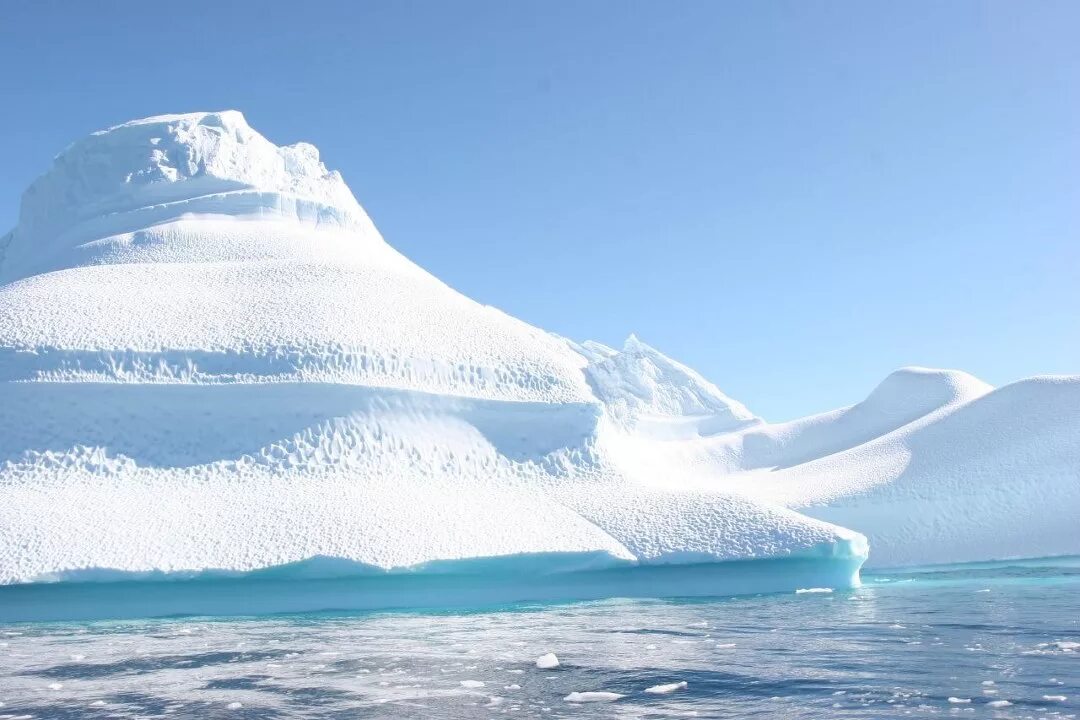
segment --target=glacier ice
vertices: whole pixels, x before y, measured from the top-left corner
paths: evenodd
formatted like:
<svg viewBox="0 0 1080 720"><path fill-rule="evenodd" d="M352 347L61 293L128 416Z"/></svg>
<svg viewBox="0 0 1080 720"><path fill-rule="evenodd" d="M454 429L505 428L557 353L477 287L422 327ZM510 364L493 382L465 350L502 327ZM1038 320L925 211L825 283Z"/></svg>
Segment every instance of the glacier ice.
<svg viewBox="0 0 1080 720"><path fill-rule="evenodd" d="M769 424L693 371L631 336L622 348L568 341L468 299L388 246L342 180L308 143L277 147L231 111L154 117L97 132L67 148L23 196L18 226L0 241L0 580L11 616L60 617L75 591L100 601L84 615L238 611L220 599L242 596L241 612L421 604L434 595L447 605L516 600L773 591L853 585L871 540L873 563L899 564L1080 551L1068 508L1080 507L1076 470L1080 456L1080 380L1039 377L996 390L963 373L909 368L893 374L861 404L790 423ZM133 600L113 580L137 580L147 589Z"/></svg>

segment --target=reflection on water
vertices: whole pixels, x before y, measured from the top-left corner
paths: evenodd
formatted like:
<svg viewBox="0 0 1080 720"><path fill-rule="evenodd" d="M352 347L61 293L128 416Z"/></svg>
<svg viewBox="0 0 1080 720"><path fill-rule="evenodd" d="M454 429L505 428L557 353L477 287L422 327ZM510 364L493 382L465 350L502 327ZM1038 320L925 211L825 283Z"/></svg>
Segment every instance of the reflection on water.
<svg viewBox="0 0 1080 720"><path fill-rule="evenodd" d="M613 601L438 614L311 615L249 619L199 618L83 624L29 624L0 626L0 718L276 718L469 718L542 717L663 718L671 717L848 718L930 717L1071 718L1080 714L1080 562L1070 560L1010 565L983 565L868 576L864 588L848 592L791 594L696 601ZM615 700L575 704L564 699L572 693L605 692L624 696ZM535 658L553 651L562 663L557 669L538 670ZM646 688L685 681L688 685L664 695L644 693Z"/></svg>

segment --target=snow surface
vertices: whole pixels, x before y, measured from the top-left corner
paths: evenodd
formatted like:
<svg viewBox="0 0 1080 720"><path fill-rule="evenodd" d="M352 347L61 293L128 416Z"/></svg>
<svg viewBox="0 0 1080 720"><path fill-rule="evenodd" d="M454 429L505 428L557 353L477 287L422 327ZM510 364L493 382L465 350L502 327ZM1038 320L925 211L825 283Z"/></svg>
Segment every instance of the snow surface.
<svg viewBox="0 0 1080 720"><path fill-rule="evenodd" d="M1080 500L1080 378L1035 378L996 390L963 372L909 368L895 372L858 405L787 423L768 424L695 372L631 336L621 349L567 341L467 299L400 255L383 241L338 174L327 170L312 145L275 146L249 127L239 112L161 116L117 126L71 145L24 195L19 224L0 247L0 390L0 584L282 570L316 578L392 571L554 574L628 567L799 560L798 577L767 579L768 590L850 586L871 542L874 564L910 564L1080 552L1075 516ZM768 573L747 563L743 592ZM679 594L685 586L653 587L655 594Z"/></svg>
<svg viewBox="0 0 1080 720"><path fill-rule="evenodd" d="M0 269L0 353L0 582L106 579L300 567L308 574L454 570L480 560L501 573L514 566L560 572L622 566L800 557L821 559L824 574L846 566L851 584L866 545L859 534L720 488L634 484L612 461L601 437L610 417L707 413L733 428L753 420L748 412L691 371L636 343L593 368L581 348L464 297L401 256L383 241L336 173L327 171L309 144L278 148L249 127L239 112L154 117L104 130L70 146L27 192Z"/></svg>

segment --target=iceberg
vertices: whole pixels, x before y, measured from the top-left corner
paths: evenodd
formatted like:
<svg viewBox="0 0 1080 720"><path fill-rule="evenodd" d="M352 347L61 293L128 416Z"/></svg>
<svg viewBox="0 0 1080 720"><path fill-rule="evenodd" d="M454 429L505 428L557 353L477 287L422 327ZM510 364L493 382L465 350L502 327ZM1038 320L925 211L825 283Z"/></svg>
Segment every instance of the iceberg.
<svg viewBox="0 0 1080 720"><path fill-rule="evenodd" d="M748 412L691 371L644 349L649 366L666 368L646 385L623 390L619 383L641 368L552 335L460 295L387 245L337 173L327 170L312 145L275 146L232 111L153 117L97 132L67 148L24 194L18 225L0 244L0 607L1 620L210 612L224 613L444 605L584 598L783 591L810 584L854 585L867 551L863 535L771 503L668 476L641 483L623 473L604 436L644 411L700 416L707 426L734 428L752 421Z"/></svg>
<svg viewBox="0 0 1080 720"><path fill-rule="evenodd" d="M861 404L789 423L769 424L694 371L631 336L621 349L557 337L456 292L387 245L338 172L328 170L312 144L277 146L252 129L238 111L149 117L95 133L69 146L24 194L17 226L0 240L0 620L423 607L626 597L661 597L853 587L864 560L887 566L1080 552L1073 516L1080 505L1080 377L1035 378L996 390L965 373L908 368L892 375Z"/></svg>

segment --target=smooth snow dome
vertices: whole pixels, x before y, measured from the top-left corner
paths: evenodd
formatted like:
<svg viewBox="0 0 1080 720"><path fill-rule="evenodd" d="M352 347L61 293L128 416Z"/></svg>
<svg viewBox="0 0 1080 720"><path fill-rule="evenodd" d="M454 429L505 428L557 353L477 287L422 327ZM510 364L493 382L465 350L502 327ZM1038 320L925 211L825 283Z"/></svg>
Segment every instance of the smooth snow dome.
<svg viewBox="0 0 1080 720"><path fill-rule="evenodd" d="M0 581L2 583L147 577L286 568L308 574L508 570L554 574L622 567L795 559L804 562L798 579L769 581L769 589L851 585L868 550L877 564L923 563L1080 552L1074 509L1080 506L1080 379L1041 377L996 390L962 372L907 368L891 375L860 405L771 426L701 376L632 336L621 349L567 341L460 295L386 245L339 176L306 143L277 148L232 111L155 117L110 128L71 145L25 194L19 224L0 244Z"/></svg>

